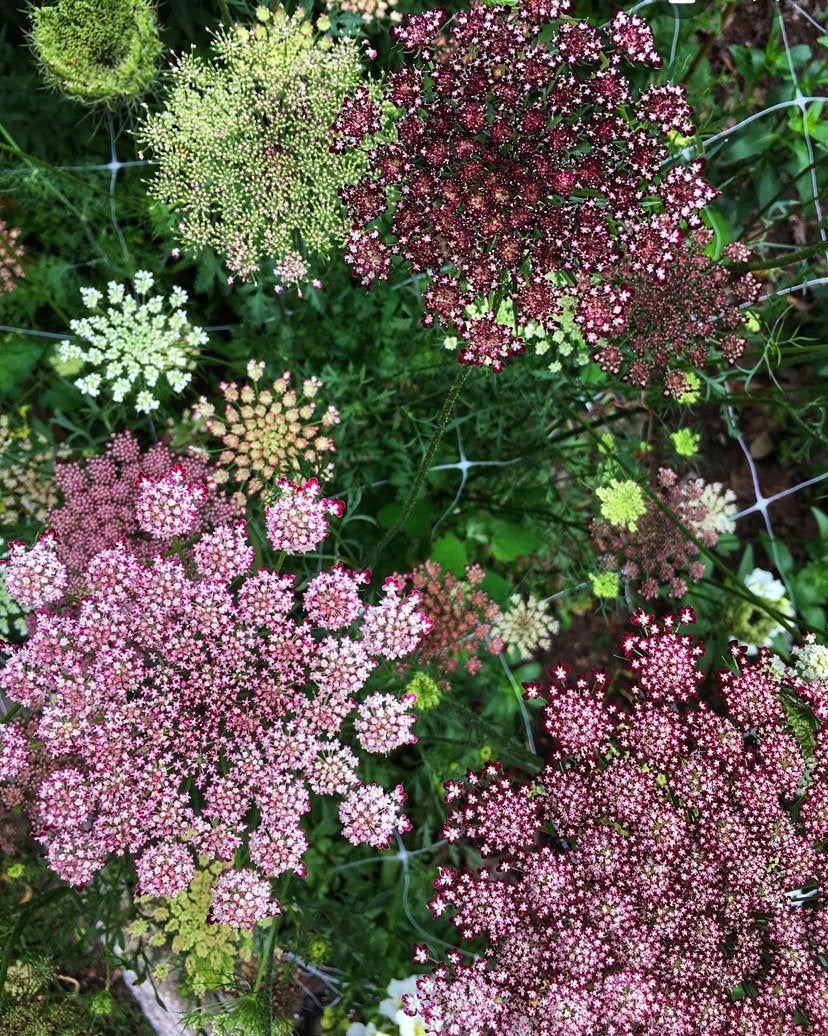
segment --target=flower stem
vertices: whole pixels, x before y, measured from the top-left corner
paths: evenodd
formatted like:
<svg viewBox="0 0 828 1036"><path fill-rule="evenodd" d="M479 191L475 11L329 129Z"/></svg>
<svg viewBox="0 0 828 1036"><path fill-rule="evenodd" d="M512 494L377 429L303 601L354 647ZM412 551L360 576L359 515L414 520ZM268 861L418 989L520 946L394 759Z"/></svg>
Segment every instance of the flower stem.
<svg viewBox="0 0 828 1036"><path fill-rule="evenodd" d="M267 935L257 977L257 994L262 1036L272 1036L273 1012L272 1006L273 996L273 978L276 937L279 926L274 917Z"/></svg>
<svg viewBox="0 0 828 1036"><path fill-rule="evenodd" d="M379 556L409 518L438 446L442 439L461 390L472 368L467 365L463 365L454 379L438 414L435 427L411 486L408 496L397 519L387 531L373 551L369 561L369 567L373 568Z"/></svg>
<svg viewBox="0 0 828 1036"><path fill-rule="evenodd" d="M782 268L828 250L827 242L820 242L808 246L794 253L784 253L770 259L747 263L734 264L730 267L733 272L739 274L754 271L773 270Z"/></svg>

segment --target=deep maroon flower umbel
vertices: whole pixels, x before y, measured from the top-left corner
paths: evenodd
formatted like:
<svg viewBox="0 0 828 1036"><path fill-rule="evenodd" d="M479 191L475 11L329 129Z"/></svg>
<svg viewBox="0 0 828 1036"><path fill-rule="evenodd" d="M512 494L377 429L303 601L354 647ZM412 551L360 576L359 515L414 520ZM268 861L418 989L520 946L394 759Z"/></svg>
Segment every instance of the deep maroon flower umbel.
<svg viewBox="0 0 828 1036"><path fill-rule="evenodd" d="M404 1002L407 1012L424 1016L428 1035L457 1036L793 1036L828 1032L828 972L823 965L828 937L828 913L824 905L828 858L821 848L828 834L828 728L817 723L815 761L808 765L786 720L785 702L797 698L819 714L828 698L828 684L804 681L765 651L751 662L733 645L732 669L719 674L711 708L702 690L701 645L680 632L673 617L659 623L639 613L640 631L622 640L626 663L613 679L602 673L569 681L566 665L550 670L545 725L553 744L549 763L537 778L520 784L504 775L496 763L447 786L448 817L444 836L454 844L471 843L484 859L482 866L459 871L441 867L431 908L436 916L450 909L458 932L480 955L451 950ZM428 964L429 951L418 945L414 962ZM680 622L693 621L692 611L684 610Z"/></svg>
<svg viewBox="0 0 828 1036"><path fill-rule="evenodd" d="M557 21L551 35L538 36L542 26L568 12L568 0L527 0L517 8L476 2L446 23L440 10L414 16L395 34L417 63L388 76L385 96L399 111L396 142L382 144L371 153L371 172L342 193L353 223L345 258L363 285L388 276L394 255L431 279L424 292L425 326L438 323L460 339L459 361L499 370L523 349L522 333L529 320L550 328L574 298L574 320L604 368L638 384L666 375L666 390L677 396L687 387L680 370L706 362L712 324L728 315L728 330L742 319L735 304L755 295L740 279L719 274L714 299L708 300L709 266L694 236L701 210L717 193L704 179L702 162L679 165L669 159L668 133L691 134L690 110L680 85L649 86L637 95L624 72L629 63L660 66L650 30L640 17L619 12L604 30L573 20ZM348 97L335 127L340 140L357 146L379 117L368 97ZM702 287L687 299L687 274L696 275ZM503 303L514 316L514 327L498 320ZM660 296L667 295L671 305L660 315ZM684 298L683 322L673 314ZM730 341L726 356L738 353L737 343Z"/></svg>

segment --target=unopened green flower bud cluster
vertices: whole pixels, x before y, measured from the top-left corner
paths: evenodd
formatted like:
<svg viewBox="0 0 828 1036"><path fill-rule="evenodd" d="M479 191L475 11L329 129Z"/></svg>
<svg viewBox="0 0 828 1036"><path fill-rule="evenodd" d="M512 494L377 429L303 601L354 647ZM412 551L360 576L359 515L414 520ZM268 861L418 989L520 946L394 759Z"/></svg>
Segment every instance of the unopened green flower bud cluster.
<svg viewBox="0 0 828 1036"><path fill-rule="evenodd" d="M178 234L183 246L196 253L209 246L225 256L231 275L252 280L267 259L285 281L304 275L304 259L325 252L346 238L347 226L338 191L361 177L366 160L358 148L341 155L331 153L332 129L344 98L352 94L361 81L359 50L356 41L318 36L304 16L259 8L253 26L224 29L215 36L213 57L206 59L192 51L182 56L171 70L171 84L163 111L148 116L140 134L141 145L158 167L149 189L155 198L171 208L178 218Z"/></svg>
<svg viewBox="0 0 828 1036"><path fill-rule="evenodd" d="M112 108L145 91L155 76L162 47L154 4L147 0L58 0L58 2L32 8L31 42L39 60L44 78L50 85L76 100L86 104L98 104Z"/></svg>
<svg viewBox="0 0 828 1036"><path fill-rule="evenodd" d="M188 298L186 292L176 286L168 297L149 294L154 284L154 277L146 271L137 271L134 280L134 294L123 284L112 282L108 283L105 305L103 293L93 288L81 289L82 298L91 315L69 323L75 339L62 341L58 348L58 360L67 375L85 365L91 369L75 380L76 387L94 398L106 393L114 403L122 403L129 396L135 411L149 413L158 408L163 382L175 393L181 392L191 380L191 372L200 349L208 340L202 328L190 325L183 308Z"/></svg>

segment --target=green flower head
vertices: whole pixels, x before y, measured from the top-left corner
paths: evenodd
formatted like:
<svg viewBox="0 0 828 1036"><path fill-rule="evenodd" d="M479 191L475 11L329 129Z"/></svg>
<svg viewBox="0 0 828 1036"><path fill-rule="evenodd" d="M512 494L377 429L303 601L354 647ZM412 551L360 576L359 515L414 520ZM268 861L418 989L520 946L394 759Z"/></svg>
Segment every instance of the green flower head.
<svg viewBox="0 0 828 1036"><path fill-rule="evenodd" d="M424 673L418 671L407 685L406 694L416 694L416 702L415 707L421 712L429 710L439 705L442 698L442 693L436 682L430 677Z"/></svg>
<svg viewBox="0 0 828 1036"><path fill-rule="evenodd" d="M670 436L675 452L680 456L688 458L695 456L698 452L701 436L697 433L687 428L683 428L673 433Z"/></svg>
<svg viewBox="0 0 828 1036"><path fill-rule="evenodd" d="M58 0L54 4L36 7L32 12L31 42L39 60L44 78L49 84L75 100L85 104L115 107L144 92L154 78L162 48L154 5L148 0Z"/></svg>
<svg viewBox="0 0 828 1036"><path fill-rule="evenodd" d="M177 215L179 240L194 254L210 246L225 256L230 274L251 281L268 265L284 284L305 280L307 258L323 255L346 240L348 226L338 192L360 179L368 161L359 149L333 153L333 127L346 96L352 96L361 83L360 49L357 41L319 36L301 13L288 18L282 11L259 8L254 25L229 27L217 33L210 57L191 50L173 65L164 110L148 115L139 136L140 144L158 167L149 192Z"/></svg>
<svg viewBox="0 0 828 1036"><path fill-rule="evenodd" d="M686 383L689 386L688 390L680 394L677 398L677 402L682 405L690 405L698 401L700 397L701 382L697 374L692 371L687 371L684 375Z"/></svg>
<svg viewBox="0 0 828 1036"><path fill-rule="evenodd" d="M600 487L595 491L601 502L600 513L611 525L625 528L629 531L636 531L638 520L646 513L646 505L641 487L633 481L612 479L608 485Z"/></svg>
<svg viewBox="0 0 828 1036"><path fill-rule="evenodd" d="M620 591L620 582L618 574L614 572L602 572L600 573L590 573L588 577L591 585L592 591L596 598L603 599L615 599L618 595Z"/></svg>

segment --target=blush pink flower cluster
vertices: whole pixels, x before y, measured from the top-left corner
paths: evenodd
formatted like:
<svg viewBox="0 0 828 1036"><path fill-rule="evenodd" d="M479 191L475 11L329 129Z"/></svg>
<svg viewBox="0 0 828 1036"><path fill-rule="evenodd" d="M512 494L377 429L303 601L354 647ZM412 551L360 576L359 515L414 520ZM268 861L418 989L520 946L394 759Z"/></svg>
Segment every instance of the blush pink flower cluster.
<svg viewBox="0 0 828 1036"><path fill-rule="evenodd" d="M155 538L185 537L191 535L198 527L201 506L207 497L207 491L202 484L188 481L186 470L178 463L161 477L142 476L139 480L138 493L136 503L136 514L140 528Z"/></svg>
<svg viewBox="0 0 828 1036"><path fill-rule="evenodd" d="M485 580L485 573L479 565L471 565L466 568L465 579L458 578L435 561L429 560L416 568L405 577L410 585L421 595L421 607L432 622L432 628L418 649L418 657L423 663L436 662L440 669L453 673L461 666L471 674L478 673L482 665L481 654L498 655L503 649L503 641L495 632L496 623L501 616L500 607L480 585Z"/></svg>
<svg viewBox="0 0 828 1036"><path fill-rule="evenodd" d="M171 546L171 535L147 535L141 519L150 521L149 511L137 508L139 494L145 497L145 509L156 495L163 492L171 469L177 468L184 482L200 486L203 493L195 523L189 532L202 532L241 518L243 498L226 496L217 486L219 471L201 454L194 451L176 453L164 443L158 443L144 450L130 432L114 435L102 454L84 461L59 462L56 466L55 481L63 500L46 515L46 526L55 532L58 556L67 566L71 583L76 586L95 554L125 539L135 555L148 558L165 552Z"/></svg>
<svg viewBox="0 0 828 1036"><path fill-rule="evenodd" d="M355 727L355 748L381 754L414 742L411 694L397 698L387 690L360 695L374 669L413 650L430 625L414 593L406 595L395 580L388 581L377 605L361 601L369 576L337 567L312 578L302 594L292 575L252 567L255 558L242 522L203 532L189 549L146 559L123 541L100 552L88 563L79 600L65 598L66 568L55 555L55 540L46 537L30 550L14 546L6 575L9 592L41 610L31 639L12 653L0 676L0 691L24 710L1 730L0 801L25 807L52 868L65 880L82 887L114 856L127 854L135 860L139 894L172 895L189 885L198 856L238 865L221 874L212 916L223 923L245 927L280 910L271 896L270 879L287 872L303 874L307 842L301 826L314 794L338 796L344 836L353 842L382 847L410 825L401 814L404 791L361 782L358 756L346 742L345 724ZM269 533L293 551L313 549L328 532L326 515L342 511L318 499L318 486L289 487L268 522ZM142 485L138 503L144 526L167 537L191 527L192 488L180 472ZM305 524L314 508L311 534Z"/></svg>
<svg viewBox="0 0 828 1036"><path fill-rule="evenodd" d="M752 662L733 644L730 667L707 684L700 663L706 649L679 629L695 617L689 610L659 622L641 613L635 617L642 630L623 639L624 667L611 679L603 672L570 681L566 665L552 669L544 721L553 746L546 768L532 781L511 780L496 763L447 786L448 816L444 835L453 845L471 844L484 861L460 870L441 868L431 906L435 917L449 910L460 939L472 941L477 954L454 948L418 984L418 993L406 999L406 1011L424 1017L426 1033L444 1036L611 1036L781 1036L828 1031L828 911L825 906L828 858L823 850L828 834L828 728L825 723L828 683L806 682L764 651ZM817 761L809 765L787 720L786 701L813 707ZM431 953L416 946L414 960L426 965ZM539 697L543 689L533 685L526 696Z"/></svg>
<svg viewBox="0 0 828 1036"><path fill-rule="evenodd" d="M22 606L29 609L40 608L59 601L63 596L68 580L66 567L57 555L55 536L51 533L45 533L30 550L21 541L13 541L9 544L8 557L3 560L4 578L7 593Z"/></svg>

